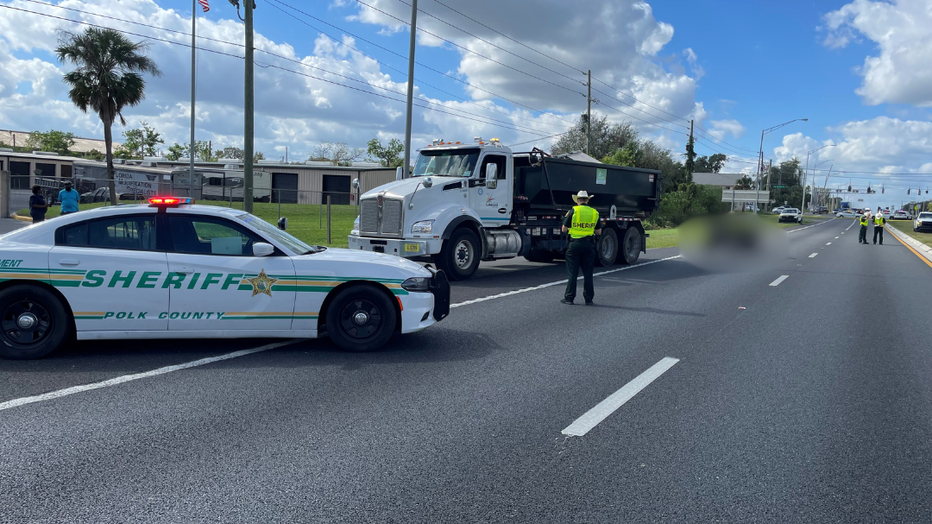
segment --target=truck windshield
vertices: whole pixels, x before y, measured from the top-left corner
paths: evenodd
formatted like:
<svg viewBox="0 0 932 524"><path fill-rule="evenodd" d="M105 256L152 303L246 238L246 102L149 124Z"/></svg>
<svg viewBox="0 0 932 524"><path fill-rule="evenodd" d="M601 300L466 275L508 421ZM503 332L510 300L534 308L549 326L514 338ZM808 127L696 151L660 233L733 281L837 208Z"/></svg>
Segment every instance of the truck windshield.
<svg viewBox="0 0 932 524"><path fill-rule="evenodd" d="M421 151L414 169L413 176L445 176L470 177L475 169L479 155L479 149L471 150Z"/></svg>

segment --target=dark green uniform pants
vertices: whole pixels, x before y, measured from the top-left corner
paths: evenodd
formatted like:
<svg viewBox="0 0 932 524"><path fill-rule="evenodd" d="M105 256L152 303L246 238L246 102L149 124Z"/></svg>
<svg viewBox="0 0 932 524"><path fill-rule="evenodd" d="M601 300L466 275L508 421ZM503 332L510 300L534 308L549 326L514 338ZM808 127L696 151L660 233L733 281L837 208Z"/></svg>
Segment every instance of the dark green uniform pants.
<svg viewBox="0 0 932 524"><path fill-rule="evenodd" d="M575 299L577 288L578 273L581 267L584 277L584 301L592 301L594 296L593 275L593 270L595 259L595 245L593 237L586 237L579 240L575 240L570 243L566 253L566 261L568 280L564 298L571 301Z"/></svg>
<svg viewBox="0 0 932 524"><path fill-rule="evenodd" d="M877 245L878 234L879 236L881 246L883 243L883 226L874 225L874 229L873 238L873 243Z"/></svg>
<svg viewBox="0 0 932 524"><path fill-rule="evenodd" d="M867 244L867 226L866 226L861 225L860 228L859 239L859 243L863 242L863 243Z"/></svg>

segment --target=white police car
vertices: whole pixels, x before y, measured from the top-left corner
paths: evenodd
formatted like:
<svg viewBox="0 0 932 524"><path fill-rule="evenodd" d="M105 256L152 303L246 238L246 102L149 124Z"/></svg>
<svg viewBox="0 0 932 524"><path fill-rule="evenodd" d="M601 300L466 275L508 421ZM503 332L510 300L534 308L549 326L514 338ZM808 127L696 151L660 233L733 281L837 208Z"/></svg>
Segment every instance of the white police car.
<svg viewBox="0 0 932 524"><path fill-rule="evenodd" d="M280 337L315 338L325 332L339 347L352 351L371 351L383 345L395 332L411 333L428 327L449 314L449 285L443 273L395 256L309 245L247 212L216 206L195 205L188 198L166 197L150 199L150 204L103 207L52 219L0 236L0 357L19 359L38 358L56 350L73 335L78 339L206 338Z"/></svg>

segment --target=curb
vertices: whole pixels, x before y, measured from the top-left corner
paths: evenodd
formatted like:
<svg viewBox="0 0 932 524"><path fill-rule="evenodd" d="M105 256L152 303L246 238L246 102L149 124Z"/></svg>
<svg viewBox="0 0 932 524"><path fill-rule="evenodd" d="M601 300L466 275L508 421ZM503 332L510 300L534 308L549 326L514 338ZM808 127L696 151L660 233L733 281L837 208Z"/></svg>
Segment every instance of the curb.
<svg viewBox="0 0 932 524"><path fill-rule="evenodd" d="M884 227L895 236L899 240L903 243L909 246L920 255L926 259L932 265L932 247L917 241L911 237L909 235L889 226Z"/></svg>
<svg viewBox="0 0 932 524"><path fill-rule="evenodd" d="M14 213L11 217L12 218L20 221L32 223L33 221L31 217L25 217Z"/></svg>

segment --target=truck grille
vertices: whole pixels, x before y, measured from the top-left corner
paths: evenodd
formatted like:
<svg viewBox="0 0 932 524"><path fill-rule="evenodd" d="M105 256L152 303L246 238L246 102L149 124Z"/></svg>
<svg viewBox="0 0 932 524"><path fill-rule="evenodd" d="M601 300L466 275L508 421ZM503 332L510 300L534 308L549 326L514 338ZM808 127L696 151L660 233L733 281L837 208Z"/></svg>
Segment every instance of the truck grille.
<svg viewBox="0 0 932 524"><path fill-rule="evenodd" d="M370 200L362 200L360 204L360 232L363 233L377 234L379 222L378 219L378 208L377 201L374 199Z"/></svg>
<svg viewBox="0 0 932 524"><path fill-rule="evenodd" d="M385 199L383 206L383 210L381 228L381 233L388 235L400 235L402 227L402 201L398 200L391 200Z"/></svg>
<svg viewBox="0 0 932 524"><path fill-rule="evenodd" d="M403 214L403 201L394 199L383 199L381 216L377 199L367 199L360 202L360 233L374 235L400 236L402 232Z"/></svg>

